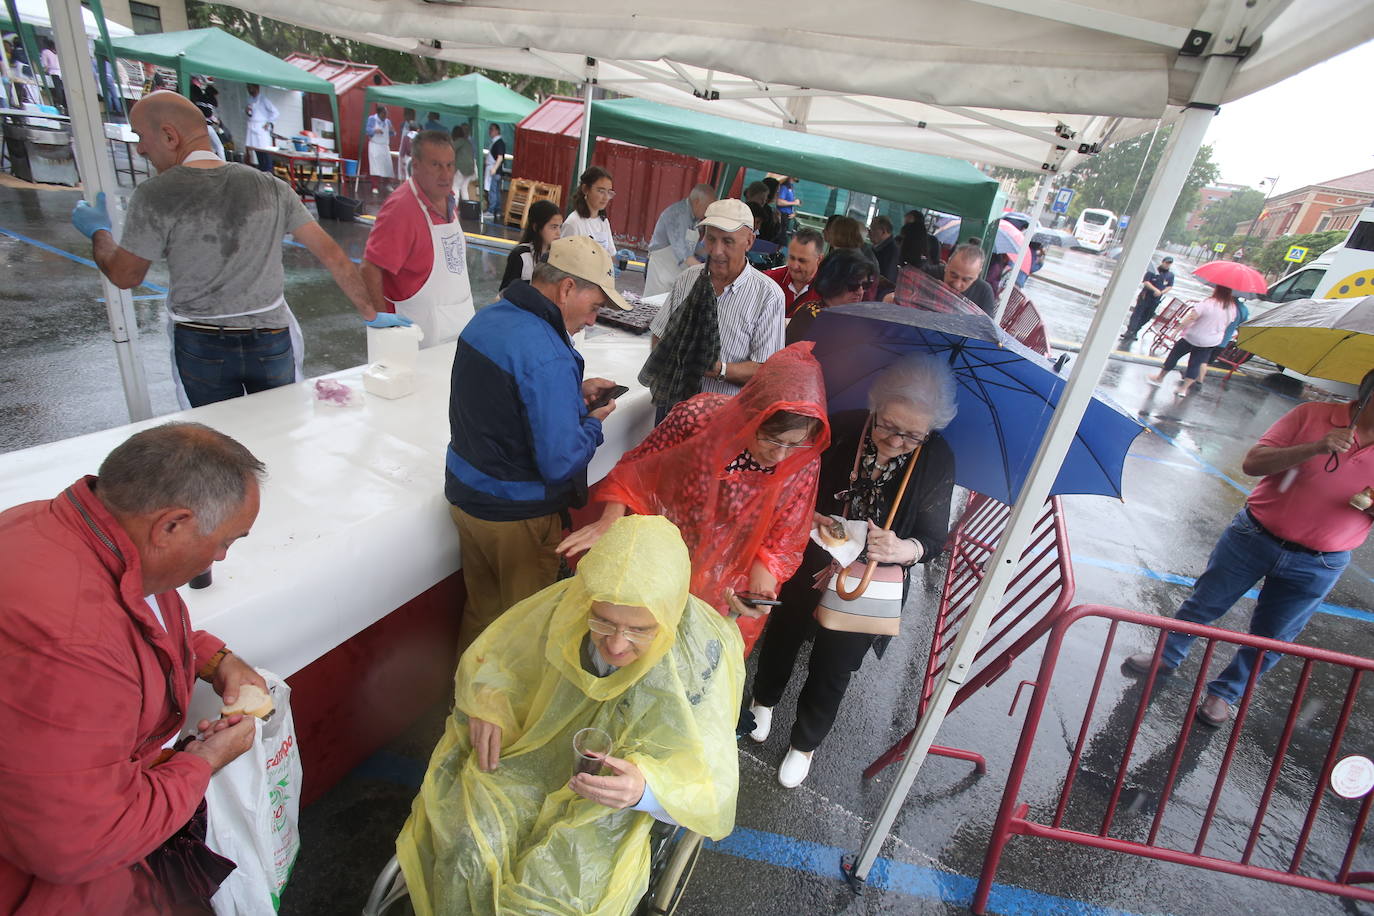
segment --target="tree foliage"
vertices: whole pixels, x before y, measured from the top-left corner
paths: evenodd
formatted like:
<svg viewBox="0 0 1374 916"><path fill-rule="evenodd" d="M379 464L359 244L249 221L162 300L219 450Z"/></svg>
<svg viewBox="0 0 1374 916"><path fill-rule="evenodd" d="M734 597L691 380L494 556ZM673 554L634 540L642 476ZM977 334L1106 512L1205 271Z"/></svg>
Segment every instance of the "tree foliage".
<svg viewBox="0 0 1374 916"><path fill-rule="evenodd" d="M524 95L540 98L555 94L575 94L573 84L550 79L476 68L421 55L387 49L284 23L227 5L187 0L188 22L192 28L217 27L275 56L282 57L297 52L376 65L394 81L400 83L419 83L435 81L477 72Z"/></svg>
<svg viewBox="0 0 1374 916"><path fill-rule="evenodd" d="M1275 279L1293 269L1316 259L1321 253L1342 241L1348 234L1348 230L1329 230L1322 232L1282 236L1267 242L1261 251L1254 251L1246 258L1247 262L1266 275ZM1289 262L1282 260L1292 246L1305 247L1309 252L1301 262Z"/></svg>
<svg viewBox="0 0 1374 916"><path fill-rule="evenodd" d="M1131 215L1138 211L1166 146L1172 126L1160 128L1155 134L1146 134L1116 143L1077 166L1062 183L1078 190L1068 212L1075 219L1084 208L1105 208L1119 215ZM1212 146L1206 145L1199 150L1164 232L1164 240L1181 241L1187 216L1195 207L1202 187L1218 180L1220 172L1212 157Z"/></svg>
<svg viewBox="0 0 1374 916"><path fill-rule="evenodd" d="M1247 188L1215 202L1204 211L1199 231L1199 237L1223 240L1235 233L1236 227L1240 222L1256 218L1262 210L1266 196L1260 191Z"/></svg>

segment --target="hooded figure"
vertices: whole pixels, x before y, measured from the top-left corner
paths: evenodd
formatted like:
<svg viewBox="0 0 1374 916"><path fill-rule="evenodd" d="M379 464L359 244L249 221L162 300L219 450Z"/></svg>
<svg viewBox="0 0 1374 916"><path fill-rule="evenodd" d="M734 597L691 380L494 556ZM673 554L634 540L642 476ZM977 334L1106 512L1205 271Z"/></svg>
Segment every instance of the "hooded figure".
<svg viewBox="0 0 1374 916"><path fill-rule="evenodd" d="M576 574L515 605L484 631L462 657L457 673L455 706L398 843L398 856L417 915L503 913L621 914L629 912L648 887L650 814L607 807L572 791L574 732L591 726L612 736L612 756L635 764L661 809L683 827L718 840L732 831L739 775L734 731L743 682L742 648L737 628L687 591L692 570L678 529L662 517L636 517L619 520L579 563ZM598 676L589 619L599 602L648 609L658 626L632 662ZM489 773L480 768L469 734L470 718L500 727L500 764Z"/></svg>
<svg viewBox="0 0 1374 916"><path fill-rule="evenodd" d="M592 493L591 499L609 504L601 520L583 531L611 524L616 513L662 514L679 526L692 560L691 592L724 613L732 607L725 590L767 592L789 579L799 566L812 526L820 455L830 440L821 367L812 355L812 342L802 342L782 349L769 358L735 397L705 392L678 404L639 446L627 453ZM765 617L739 617L747 653L763 628ZM790 414L808 424L785 432L771 431L779 414ZM575 552L595 537L577 541L582 532L572 534L559 549ZM759 586L759 575L774 579L770 588Z"/></svg>

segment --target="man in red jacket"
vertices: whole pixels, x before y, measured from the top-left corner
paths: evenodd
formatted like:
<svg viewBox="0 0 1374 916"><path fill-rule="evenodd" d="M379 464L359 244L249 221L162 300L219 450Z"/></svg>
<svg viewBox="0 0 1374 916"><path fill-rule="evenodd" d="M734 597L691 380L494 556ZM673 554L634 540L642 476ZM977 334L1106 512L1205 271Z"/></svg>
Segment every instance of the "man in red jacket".
<svg viewBox="0 0 1374 916"><path fill-rule="evenodd" d="M212 635L192 630L187 609L175 589L225 556L228 546L247 533L257 514L263 465L237 441L200 424L176 423L138 432L106 457L98 476L81 478L52 500L24 504L0 513L0 751L0 914L136 914L180 911L189 901L173 899L150 865L160 847L185 826L201 806L211 774L252 746L253 722L236 716L197 725L201 736L177 752L170 748L182 728L195 677L207 679L226 702L233 702L244 683L267 688L261 677Z"/></svg>

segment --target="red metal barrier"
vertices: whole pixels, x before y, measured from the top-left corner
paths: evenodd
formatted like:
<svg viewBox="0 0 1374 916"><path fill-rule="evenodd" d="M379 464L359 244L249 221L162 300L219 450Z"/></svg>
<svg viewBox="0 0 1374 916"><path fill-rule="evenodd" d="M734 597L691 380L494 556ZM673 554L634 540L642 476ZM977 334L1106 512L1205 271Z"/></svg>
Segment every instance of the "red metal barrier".
<svg viewBox="0 0 1374 916"><path fill-rule="evenodd" d="M1012 835L1021 834L1170 862L1362 900L1374 900L1374 888L1356 886L1374 880L1374 872L1352 870L1374 794L1322 806L1351 721L1368 723L1374 696L1360 691L1362 676L1374 669L1372 660L1117 608L1083 605L1067 611L1051 630L974 899L973 912L983 914L1002 853ZM1076 665L1092 636L1084 620L1108 623L1077 737L1048 824L1031 820L1030 805L1018 799L1065 641L1072 630ZM1254 648L1258 654L1228 735L1194 723L1213 659L1225 662L1227 655L1216 651L1219 644ZM1123 623L1158 633L1149 675L1120 675L1130 682L1101 726L1098 703L1121 680L1107 677L1136 646L1113 651ZM1191 634L1205 640L1198 671L1189 684L1181 671L1171 676L1158 673L1166 636L1170 631ZM1243 785L1225 786L1242 739L1257 749L1269 772L1251 810ZM1310 797L1301 830L1289 845L1292 818L1280 815L1266 832L1265 821L1279 788L1285 796ZM1081 774L1114 769L1109 797L1099 820L1093 802L1073 792ZM1339 711L1332 716L1317 703L1303 703L1314 676L1346 684ZM1257 702L1286 712L1282 733L1275 739L1261 727L1246 735L1246 721ZM1133 755L1152 705L1151 730L1178 736L1132 769ZM1301 659L1301 670L1286 700L1291 673L1277 667L1256 690L1261 660L1271 651ZM1309 841L1319 825L1324 837L1344 838L1341 860L1313 863ZM1246 841L1225 851L1225 837L1207 844L1225 787L1228 793L1224 816ZM1202 768L1209 742L1226 741L1209 792ZM1323 759L1314 789L1303 765L1303 752ZM1174 698L1188 690L1187 708L1180 710L1163 688L1166 678L1180 682ZM1147 825L1137 802L1144 797L1155 797L1155 810ZM1070 722L1065 707L1083 693L1075 683L1072 699L1062 698L1056 712ZM1122 805L1129 781L1136 802ZM1160 833L1189 842L1166 844ZM1253 753L1238 765L1253 765ZM1170 810L1169 802L1187 796Z"/></svg>
<svg viewBox="0 0 1374 916"><path fill-rule="evenodd" d="M1034 351L1046 357L1051 355L1046 328L1041 316L1031 300L1024 295L1021 290L1013 288L999 323L1003 330Z"/></svg>
<svg viewBox="0 0 1374 916"><path fill-rule="evenodd" d="M1156 314L1146 331L1154 336L1148 353L1153 356L1164 354L1171 350L1181 334L1180 328L1182 321L1192 310L1192 305L1174 296L1167 305Z"/></svg>
<svg viewBox="0 0 1374 916"><path fill-rule="evenodd" d="M1039 639L1072 603L1075 587L1065 523L1060 498L1052 497L1043 516L1037 522L1013 579L973 663L970 674L951 702L951 712L971 695L999 678L1017 657ZM999 544L1010 515L1010 507L976 492L950 538L950 557L937 614L916 720L923 716L985 574L986 566ZM902 759L913 737L914 728L865 769L863 777L870 779L888 765ZM929 753L970 761L980 774L986 770L986 760L974 751L935 745Z"/></svg>

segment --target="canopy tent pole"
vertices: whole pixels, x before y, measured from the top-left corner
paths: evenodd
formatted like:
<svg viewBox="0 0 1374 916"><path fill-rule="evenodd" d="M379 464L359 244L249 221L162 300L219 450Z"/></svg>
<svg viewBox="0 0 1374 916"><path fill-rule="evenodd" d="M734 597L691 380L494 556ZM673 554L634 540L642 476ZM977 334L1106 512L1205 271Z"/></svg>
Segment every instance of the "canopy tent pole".
<svg viewBox="0 0 1374 916"><path fill-rule="evenodd" d="M1140 217L1132 221L1125 249L1102 299L1029 474L1017 499L998 549L988 562L987 572L924 715L918 723L902 766L852 865L851 881L863 882L871 870L952 703L953 697L965 680L990 623L1019 564L1019 559L1046 501L1109 356L1135 292L1138 277L1143 274L1180 193L1219 102L1240 60L1224 54L1232 49L1219 41L1207 58L1190 102L1173 132L1152 182ZM1246 0L1233 0L1229 6L1234 13Z"/></svg>
<svg viewBox="0 0 1374 916"><path fill-rule="evenodd" d="M583 114L577 162L577 172L572 181L572 186L576 187L580 177L586 169L588 165L591 136L591 109L593 90L597 76L597 62L595 58L587 57L586 62L586 73L583 90Z"/></svg>
<svg viewBox="0 0 1374 916"><path fill-rule="evenodd" d="M77 0L47 0L57 52L62 69L77 162L85 199L94 204L98 191L105 191L114 236L121 237L124 218L117 196L119 191L110 158L105 155L103 128L99 117L95 83L80 6ZM130 292L117 288L101 271L99 275L126 400L131 421L145 420L153 415L147 383L137 345L137 324Z"/></svg>
<svg viewBox="0 0 1374 916"><path fill-rule="evenodd" d="M1012 265L1009 272L1010 278L998 298L998 305L994 320L1000 318L1006 308L1023 260L1029 250L1029 246L1042 213L1049 193L1051 181L1049 172L1044 172L1039 179L1033 203L1029 215L1031 219L1030 225L1024 234L1021 245L1013 256Z"/></svg>

